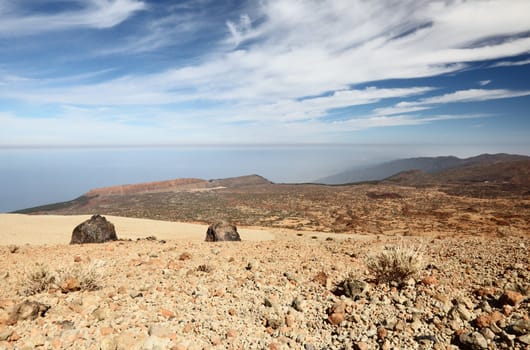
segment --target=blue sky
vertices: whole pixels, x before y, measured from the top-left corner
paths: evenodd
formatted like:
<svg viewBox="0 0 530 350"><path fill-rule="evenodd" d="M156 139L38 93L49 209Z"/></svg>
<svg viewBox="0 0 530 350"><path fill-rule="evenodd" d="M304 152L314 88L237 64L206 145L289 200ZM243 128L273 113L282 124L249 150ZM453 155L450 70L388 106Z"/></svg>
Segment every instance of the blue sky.
<svg viewBox="0 0 530 350"><path fill-rule="evenodd" d="M530 0L427 1L423 0L370 1L352 0L280 0L246 1L195 0L183 1L100 0L0 0L0 146L67 145L249 144L344 143L368 143L511 144L530 150Z"/></svg>

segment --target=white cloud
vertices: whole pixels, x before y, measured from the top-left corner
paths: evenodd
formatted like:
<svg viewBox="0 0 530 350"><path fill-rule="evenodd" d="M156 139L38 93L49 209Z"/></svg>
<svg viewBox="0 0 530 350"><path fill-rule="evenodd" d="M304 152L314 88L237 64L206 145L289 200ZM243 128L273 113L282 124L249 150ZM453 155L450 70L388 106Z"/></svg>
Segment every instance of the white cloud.
<svg viewBox="0 0 530 350"><path fill-rule="evenodd" d="M484 86L490 84L491 82L491 80L481 80L483 81L479 81L478 83L480 86Z"/></svg>
<svg viewBox="0 0 530 350"><path fill-rule="evenodd" d="M480 101L530 95L527 91L471 89L400 103L390 107L375 109L370 117L362 119L351 117L350 121L333 124L318 120L332 109L379 102L384 99L414 97L433 91L433 87L381 88L354 88L355 84L391 79L427 77L460 71L470 62L501 58L530 53L530 38L515 35L530 32L530 2L525 0L498 0L462 1L428 1L406 0L399 1L323 0L295 1L270 0L260 2L260 8L250 15L244 14L236 21L229 18L218 30L226 35L219 43L184 67L176 61L174 66L152 73L129 73L120 77L93 83L69 81L63 84L51 80L15 81L0 87L0 98L8 98L42 104L74 105L88 107L136 108L139 112L135 117L122 113L122 118L144 118L168 127L180 123L197 128L196 136L209 134L201 129L202 123L224 130L240 130L232 122L249 121L245 130L259 138L301 137L306 132L316 138L318 131L333 132L394 125L412 125L447 120L449 116L429 117L428 109L435 105L447 103ZM135 0L90 0L83 9L66 14L28 15L14 16L0 7L0 36L17 35L81 27L104 28L118 24L146 6L143 2ZM167 45L172 24L178 24L179 14L167 18L168 22L153 22L143 41L116 48L112 53L123 53L151 51ZM164 104L173 111L156 116L152 108ZM193 19L184 19L185 26L193 26ZM470 117L457 115L454 119ZM133 130L124 127L117 130Z"/></svg>
<svg viewBox="0 0 530 350"><path fill-rule="evenodd" d="M45 32L79 28L107 28L112 27L124 21L137 11L143 10L146 6L141 0L88 0L82 2L84 6L78 10L71 10L59 13L33 14L25 14L16 5L10 4L0 7L0 37L10 37L14 36L45 33Z"/></svg>
<svg viewBox="0 0 530 350"><path fill-rule="evenodd" d="M423 99L416 103L420 105L439 104L446 103L467 102L491 100L526 96L530 95L530 90L521 91L517 91L501 89L471 89L467 90L462 90L438 96Z"/></svg>
<svg viewBox="0 0 530 350"><path fill-rule="evenodd" d="M226 24L232 37L232 41L235 46L237 46L244 40L246 35L250 32L251 28L251 22L252 24L250 17L246 14L240 15L239 23L235 23L231 21L227 21Z"/></svg>
<svg viewBox="0 0 530 350"><path fill-rule="evenodd" d="M520 66L530 64L530 59L525 59L527 60L511 61L504 61L498 62L492 65L491 67L501 67Z"/></svg>
<svg viewBox="0 0 530 350"><path fill-rule="evenodd" d="M430 97L408 102L400 102L390 107L374 109L375 115L390 115L403 114L427 110L433 108L435 105L453 103L462 103L501 99L518 97L530 95L530 90L525 90L521 91L501 89L470 89L466 90L461 90L437 96Z"/></svg>

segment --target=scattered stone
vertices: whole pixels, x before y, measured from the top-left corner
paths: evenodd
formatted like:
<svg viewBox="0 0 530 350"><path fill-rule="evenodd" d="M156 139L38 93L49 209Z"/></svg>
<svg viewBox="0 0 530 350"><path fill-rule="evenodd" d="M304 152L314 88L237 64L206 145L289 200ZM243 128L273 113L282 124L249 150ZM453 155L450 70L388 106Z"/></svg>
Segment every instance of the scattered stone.
<svg viewBox="0 0 530 350"><path fill-rule="evenodd" d="M284 272L284 277L286 277L288 281L295 283L299 282L298 281L295 275L289 272Z"/></svg>
<svg viewBox="0 0 530 350"><path fill-rule="evenodd" d="M141 349L142 350L163 350L168 349L168 346L170 342L170 339L166 338L162 338L155 336L149 336L143 343Z"/></svg>
<svg viewBox="0 0 530 350"><path fill-rule="evenodd" d="M102 321L108 317L108 313L106 309L103 307L99 306L91 313L92 317L99 321Z"/></svg>
<svg viewBox="0 0 530 350"><path fill-rule="evenodd" d="M74 228L71 239L70 244L99 243L103 243L109 241L115 241L118 239L116 233L114 225L108 221L107 221L105 217L98 215L93 215L91 218L85 221Z"/></svg>
<svg viewBox="0 0 530 350"><path fill-rule="evenodd" d="M361 341L354 343L354 349L357 350L369 350L369 348L368 344L362 341Z"/></svg>
<svg viewBox="0 0 530 350"><path fill-rule="evenodd" d="M0 341L5 341L9 340L13 332L13 330L11 329L6 329L8 328L0 330Z"/></svg>
<svg viewBox="0 0 530 350"><path fill-rule="evenodd" d="M530 332L529 334L523 335L518 337L517 340L522 343L529 345L530 345Z"/></svg>
<svg viewBox="0 0 530 350"><path fill-rule="evenodd" d="M481 333L477 332L471 332L467 333L463 333L459 336L459 340L461 344L467 347L471 350L475 350L486 349L488 348L488 344L487 341Z"/></svg>
<svg viewBox="0 0 530 350"><path fill-rule="evenodd" d="M306 304L305 300L302 297L298 296L292 301L291 305L296 311L303 312Z"/></svg>
<svg viewBox="0 0 530 350"><path fill-rule="evenodd" d="M28 319L33 320L40 316L44 317L46 313L50 308L50 306L43 304L39 302L31 301L27 300L23 302L14 306L9 316L8 324L14 324L19 321Z"/></svg>
<svg viewBox="0 0 530 350"><path fill-rule="evenodd" d="M514 333L518 335L524 335L530 333L530 319L520 319L511 324L510 327L513 332Z"/></svg>
<svg viewBox="0 0 530 350"><path fill-rule="evenodd" d="M60 288L63 293L66 293L78 291L82 288L81 287L79 280L73 277L68 277L61 283Z"/></svg>
<svg viewBox="0 0 530 350"><path fill-rule="evenodd" d="M383 340L387 337L388 333L387 329L383 327L379 327L377 330L377 335L378 339Z"/></svg>
<svg viewBox="0 0 530 350"><path fill-rule="evenodd" d="M324 287L327 287L329 278L327 274L323 271L318 272L313 278L313 281Z"/></svg>
<svg viewBox="0 0 530 350"><path fill-rule="evenodd" d="M266 320L266 325L267 327L271 327L273 329L277 329L283 326L285 320L282 316L275 312L272 312L267 315Z"/></svg>
<svg viewBox="0 0 530 350"><path fill-rule="evenodd" d="M227 338L235 338L239 335L238 334L237 330L233 329L229 329L226 334Z"/></svg>
<svg viewBox="0 0 530 350"><path fill-rule="evenodd" d="M205 240L206 242L229 241L241 241L241 239L236 226L230 223L223 221L209 225L207 232Z"/></svg>
<svg viewBox="0 0 530 350"><path fill-rule="evenodd" d="M189 260L193 257L192 256L189 252L183 252L181 255L180 253L179 260L183 261L185 260Z"/></svg>
<svg viewBox="0 0 530 350"><path fill-rule="evenodd" d="M423 278L422 278L421 282L423 285L430 286L435 286L439 285L439 282L435 277L431 276L427 276Z"/></svg>
<svg viewBox="0 0 530 350"><path fill-rule="evenodd" d="M139 291L131 291L129 294L129 296L133 299L141 297L143 297L143 293Z"/></svg>
<svg viewBox="0 0 530 350"><path fill-rule="evenodd" d="M494 340L495 336L495 333L489 328L484 328L481 330L481 334L489 341L490 341Z"/></svg>
<svg viewBox="0 0 530 350"><path fill-rule="evenodd" d="M160 308L159 310L159 314L164 317L170 319L175 317L176 316L174 312L170 310L164 308Z"/></svg>
<svg viewBox="0 0 530 350"><path fill-rule="evenodd" d="M345 303L341 301L335 304L329 309L328 314L328 320L331 324L335 325L339 325L344 321L345 317Z"/></svg>
<svg viewBox="0 0 530 350"><path fill-rule="evenodd" d="M118 346L118 344L115 338L113 337L105 337L101 340L100 345L100 350L117 350Z"/></svg>
<svg viewBox="0 0 530 350"><path fill-rule="evenodd" d="M334 292L337 295L344 295L355 300L365 295L368 289L368 285L366 282L349 278L347 278L339 283Z"/></svg>
<svg viewBox="0 0 530 350"><path fill-rule="evenodd" d="M150 336L154 336L162 338L166 338L165 337L169 338L171 333L172 333L170 329L161 325L157 324L154 324L149 327L148 331L148 335Z"/></svg>
<svg viewBox="0 0 530 350"><path fill-rule="evenodd" d="M486 328L491 326L491 325L504 318L504 316L498 311L494 311L490 313L484 313L478 316L475 321L478 328Z"/></svg>
<svg viewBox="0 0 530 350"><path fill-rule="evenodd" d="M100 334L103 336L107 336L114 333L114 329L111 327L104 327L100 328Z"/></svg>
<svg viewBox="0 0 530 350"><path fill-rule="evenodd" d="M504 292L499 299L499 303L502 305L518 306L525 298L521 293L515 291L509 290L505 290Z"/></svg>

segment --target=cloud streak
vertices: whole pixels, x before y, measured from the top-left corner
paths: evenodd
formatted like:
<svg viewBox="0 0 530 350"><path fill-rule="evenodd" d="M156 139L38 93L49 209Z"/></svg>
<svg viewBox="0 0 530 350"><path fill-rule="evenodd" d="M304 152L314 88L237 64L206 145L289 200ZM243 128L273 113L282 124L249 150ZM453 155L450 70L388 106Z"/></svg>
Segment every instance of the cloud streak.
<svg viewBox="0 0 530 350"><path fill-rule="evenodd" d="M110 113L105 122L126 134L136 135L136 128L116 120L110 115L119 115L121 120L139 121L179 133L170 126L184 124L194 137L209 137L202 127L214 125L219 130L244 130L257 138L304 138L304 133L324 139L334 133L387 126L415 125L483 117L480 113L469 115L432 114L435 106L529 96L528 90L454 88L448 91L442 86L409 82L385 88L383 82L396 79L406 80L460 73L474 63L525 55L530 52L530 23L526 14L530 12L530 2L526 0L511 0L508 7L505 0L453 1L404 0L400 1L314 0L300 1L264 0L255 8L242 7L236 16L232 9L225 19L216 18L216 26L206 26L205 9L192 12L197 3L190 2L158 17L151 14L142 23L129 23L134 31L115 38L111 46L89 47L82 55L100 59L95 68L77 71L75 75L44 78L4 68L0 73L0 100L49 106L67 106L89 110L81 113L87 121L100 113ZM56 13L24 13L5 0L0 0L0 38L20 37L81 28L96 30L112 28L132 18L137 13L148 13L155 7L144 0L89 0L76 2L80 7ZM200 50L194 39L210 30L212 45ZM493 67L525 65L529 60L497 62ZM181 50L199 51L194 57L180 60ZM95 74L95 80L85 79L93 72L112 72L108 74ZM63 115L73 119L72 110L62 109ZM14 125L17 118L11 117L5 120ZM485 86L491 81L483 79L478 85ZM154 62L164 55L159 68ZM128 59L139 59L128 67ZM109 65L101 58L111 57ZM150 68L141 70L143 62ZM354 109L363 105L362 113ZM272 133L264 136L258 130Z"/></svg>
<svg viewBox="0 0 530 350"><path fill-rule="evenodd" d="M379 115L389 115L411 113L430 109L437 105L443 104L476 102L501 99L505 99L526 96L530 96L530 90L517 91L502 89L468 89L422 99L410 102L400 102L391 107L375 109L375 113Z"/></svg>
<svg viewBox="0 0 530 350"><path fill-rule="evenodd" d="M70 10L58 13L47 14L23 14L19 7L21 2L23 5L26 1L14 2L11 4L3 0L0 7L0 37L6 37L30 35L62 30L67 30L79 28L93 28L100 29L109 28L119 24L124 21L136 12L146 8L145 2L137 0L99 0L75 1L82 4L80 9L76 10Z"/></svg>

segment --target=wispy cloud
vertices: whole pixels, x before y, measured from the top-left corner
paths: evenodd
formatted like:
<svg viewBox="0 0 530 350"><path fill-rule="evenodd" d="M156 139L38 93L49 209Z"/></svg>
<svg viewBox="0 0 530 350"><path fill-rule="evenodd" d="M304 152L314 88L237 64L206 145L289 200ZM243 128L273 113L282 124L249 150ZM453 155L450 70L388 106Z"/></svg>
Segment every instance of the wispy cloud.
<svg viewBox="0 0 530 350"><path fill-rule="evenodd" d="M225 22L228 28L232 37L233 43L237 46L244 40L247 33L251 31L251 21L250 17L246 14L241 14L240 18L238 23L233 23L235 22L229 20Z"/></svg>
<svg viewBox="0 0 530 350"><path fill-rule="evenodd" d="M498 62L492 65L491 67L505 67L520 66L530 64L530 59L525 59L527 60L511 61L504 61Z"/></svg>
<svg viewBox="0 0 530 350"><path fill-rule="evenodd" d="M107 28L112 27L124 21L133 14L145 8L145 3L139 0L98 0L76 1L81 7L76 10L69 10L56 13L37 13L25 14L22 5L28 5L27 1L8 2L4 0L0 2L0 37L9 37L34 34L40 34L46 32L69 29L84 28Z"/></svg>
<svg viewBox="0 0 530 350"><path fill-rule="evenodd" d="M470 89L468 90L462 90L438 96L423 99L416 103L422 105L435 104L450 103L465 102L482 101L526 96L530 95L530 90L518 91L499 89Z"/></svg>
<svg viewBox="0 0 530 350"><path fill-rule="evenodd" d="M74 111L88 120L95 117L97 108L110 108L104 112L120 119L110 117L100 125L136 135L135 128L124 122L141 120L169 131L171 125L183 124L195 138L210 134L202 127L215 125L215 130L243 130L257 138L303 137L310 134L315 138L319 131L330 134L346 130L358 130L385 126L416 125L454 119L478 118L482 115L432 115L432 106L528 96L530 92L507 89L462 89L432 97L440 86L405 83L400 87L380 88L378 82L392 79L413 79L451 73L457 74L474 62L503 59L530 53L530 22L527 15L530 11L530 2L526 0L511 0L508 6L505 0L470 1L398 1L318 0L298 1L264 0L252 10L243 7L235 16L233 10L213 26L204 27L207 11L194 12L196 2L188 2L157 18L151 16L112 42L113 47L91 47L83 54L90 56L112 55L119 64L127 65L128 59L138 53L145 54L150 70L143 70L140 63L120 74L100 74L95 82L83 78L89 69L77 73L80 79L42 78L7 70L0 78L0 98L39 104L85 108L89 111ZM80 8L59 13L24 13L4 0L0 0L0 38L77 28L109 28L126 21L139 11L150 12L146 0L89 0L78 3ZM336 109L372 105L363 110L364 119L353 113L333 123ZM160 49L178 45L159 68L154 68L149 58L162 55ZM213 44L199 50L193 37L204 30ZM199 51L192 59L179 60L180 48ZM515 62L499 62L496 66L528 64L527 60ZM404 101L382 109L378 102L396 103L389 98ZM73 109L64 108L62 114L73 119ZM491 81L483 79L478 85L485 86ZM27 76L28 81L12 79ZM115 68L111 63L102 70ZM97 72L104 63L97 62ZM134 107L134 115L128 112Z"/></svg>
<svg viewBox="0 0 530 350"><path fill-rule="evenodd" d="M432 108L437 105L455 103L465 103L519 97L530 95L530 90L518 91L502 89L470 89L466 90L462 90L437 96L430 97L408 102L400 102L390 107L375 109L376 114L383 115L403 114L427 110Z"/></svg>

